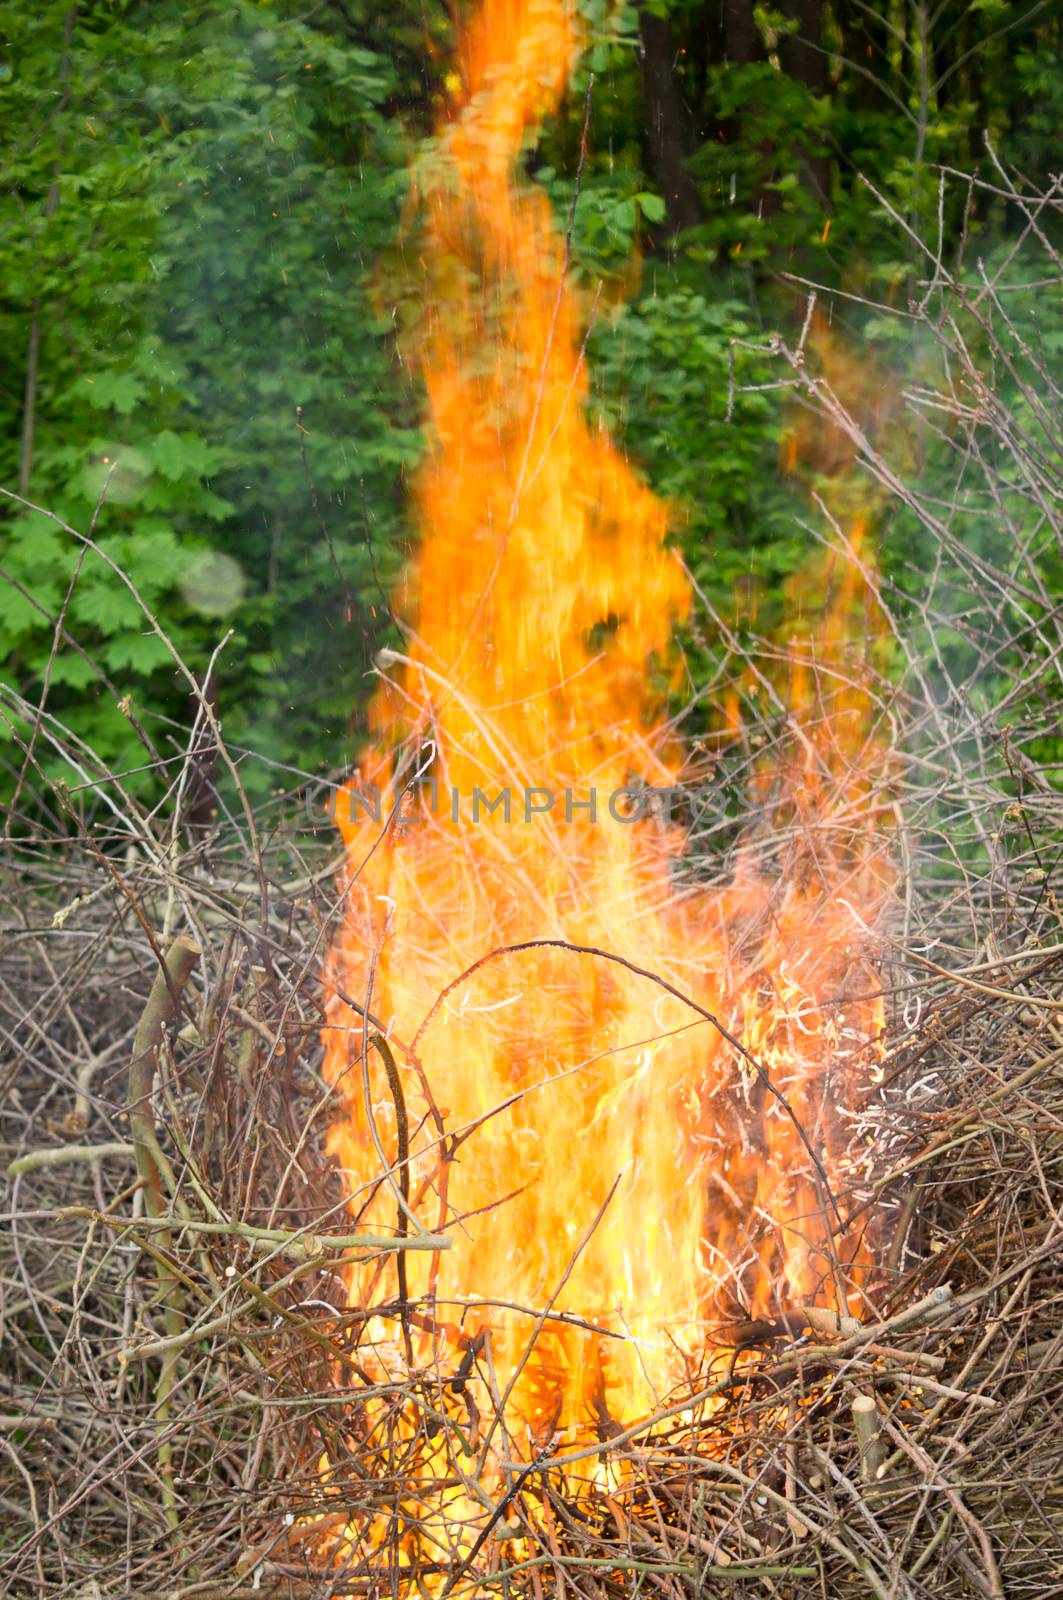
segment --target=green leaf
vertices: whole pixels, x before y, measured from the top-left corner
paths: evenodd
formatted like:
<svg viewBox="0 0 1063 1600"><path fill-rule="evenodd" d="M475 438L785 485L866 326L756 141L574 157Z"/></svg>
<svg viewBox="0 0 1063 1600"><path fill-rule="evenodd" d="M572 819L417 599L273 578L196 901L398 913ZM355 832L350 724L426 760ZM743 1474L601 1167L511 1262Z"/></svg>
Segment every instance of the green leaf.
<svg viewBox="0 0 1063 1600"><path fill-rule="evenodd" d="M50 626L47 616L25 595L8 583L0 581L0 627L8 636L8 648L16 640L28 634Z"/></svg>
<svg viewBox="0 0 1063 1600"><path fill-rule="evenodd" d="M116 576L109 580L94 577L79 583L71 600L70 614L76 621L94 624L104 636L109 637L143 623L143 613L133 597Z"/></svg>
<svg viewBox="0 0 1063 1600"><path fill-rule="evenodd" d="M51 659L50 680L53 685L61 685L77 690L83 689L99 681L99 674L89 661L72 649L62 649ZM40 679L48 669L48 656L33 658L30 665Z"/></svg>
<svg viewBox="0 0 1063 1600"><path fill-rule="evenodd" d="M107 665L111 672L120 672L127 669L146 677L157 668L173 661L172 656L165 643L154 633L142 634L129 633L120 635L110 640L107 649Z"/></svg>
<svg viewBox="0 0 1063 1600"><path fill-rule="evenodd" d="M666 205L664 199L660 196L646 191L642 191L633 196L647 222L653 225L658 225L664 222L666 217Z"/></svg>
<svg viewBox="0 0 1063 1600"><path fill-rule="evenodd" d="M96 410L110 409L126 416L133 411L145 392L145 386L141 379L131 372L101 371L94 376L88 391L89 404Z"/></svg>
<svg viewBox="0 0 1063 1600"><path fill-rule="evenodd" d="M192 477L199 478L209 471L213 460L212 453L206 443L197 435L188 431L180 433L167 429L159 433L154 440L151 453L155 464L164 477L171 481L177 481Z"/></svg>

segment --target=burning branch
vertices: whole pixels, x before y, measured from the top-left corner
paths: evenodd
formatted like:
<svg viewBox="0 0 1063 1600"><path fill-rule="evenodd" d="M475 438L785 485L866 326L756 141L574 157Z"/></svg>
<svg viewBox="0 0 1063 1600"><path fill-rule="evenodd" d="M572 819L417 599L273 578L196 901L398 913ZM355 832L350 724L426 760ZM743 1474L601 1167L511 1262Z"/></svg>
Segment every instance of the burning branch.
<svg viewBox="0 0 1063 1600"><path fill-rule="evenodd" d="M846 1224L841 1215L825 1170L804 1128L786 1098L772 1081L766 1070L741 1041L713 1013L655 972L639 966L621 955L591 946L576 945L561 939L539 938L493 949L468 967L444 988L420 1025L411 1048L416 1051L423 1035L439 1009L446 1003L447 997L488 963L504 956L534 949L555 948L617 964L636 976L648 979L709 1022L734 1050L752 1069L759 1083L779 1104L793 1125L817 1171L841 1232L845 1231Z"/></svg>

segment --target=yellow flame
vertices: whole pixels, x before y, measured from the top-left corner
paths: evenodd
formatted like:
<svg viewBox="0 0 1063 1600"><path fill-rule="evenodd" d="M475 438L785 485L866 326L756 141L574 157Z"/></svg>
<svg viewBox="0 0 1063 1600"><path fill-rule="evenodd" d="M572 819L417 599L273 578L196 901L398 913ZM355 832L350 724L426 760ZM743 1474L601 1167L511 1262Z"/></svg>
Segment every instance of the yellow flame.
<svg viewBox="0 0 1063 1600"><path fill-rule="evenodd" d="M836 1110L856 1100L868 1069L860 1046L881 1024L866 930L889 886L883 853L866 818L870 697L843 663L869 594L870 546L858 526L823 627L794 646L788 694L799 736L786 763L762 764L757 782L778 823L779 871L767 874L750 848L726 890L679 890L675 869L682 833L616 792L672 782L679 758L664 726L661 684L673 626L689 612L689 584L666 540L669 513L587 418L580 301L568 282L565 244L543 191L517 177L521 152L559 101L579 48L565 0L484 0L462 43L462 89L421 182L429 273L421 356L433 449L415 489L423 541L395 599L410 631L372 705L373 744L339 818L347 849L345 922L331 955L327 1072L344 1099L329 1142L362 1225L394 1227L396 1198L382 1178L363 1099L361 1023L338 989L390 1026L412 1130L411 1205L424 1226L451 1233L449 1253L407 1257L416 1364L453 1372L467 1337L488 1326L499 1389L513 1385L506 1418L537 1437L643 1415L721 1346L727 1321L808 1300L839 1307L858 1300L867 1244L834 1235L823 1183L787 1112L710 1022L639 968L716 1014L770 1073L835 1182L849 1127ZM406 781L429 751L437 804L376 825L352 791ZM370 1100L379 1142L394 1159L397 1113L378 1059L369 1052ZM391 1376L407 1368L397 1322L378 1318L367 1359ZM352 1304L394 1299L394 1257L351 1275ZM498 955L500 949L545 938L607 953L617 961L543 945Z"/></svg>

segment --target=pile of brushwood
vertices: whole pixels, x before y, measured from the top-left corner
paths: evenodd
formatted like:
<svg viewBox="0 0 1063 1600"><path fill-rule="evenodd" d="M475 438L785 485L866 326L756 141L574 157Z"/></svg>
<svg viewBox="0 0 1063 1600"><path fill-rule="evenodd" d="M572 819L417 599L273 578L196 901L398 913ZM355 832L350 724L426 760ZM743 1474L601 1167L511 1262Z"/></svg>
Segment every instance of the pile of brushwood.
<svg viewBox="0 0 1063 1600"><path fill-rule="evenodd" d="M335 1093L321 1076L325 954L344 908L344 864L328 831L308 833L293 796L252 808L203 683L182 665L200 710L182 748L137 728L172 783L165 804L148 811L68 733L43 697L2 691L24 752L0 850L0 1149L6 1180L0 1266L0 1593L22 1596L320 1597L414 1595L733 1596L1032 1597L1063 1591L1063 895L1058 872L1063 815L1058 763L1063 621L1048 575L1061 534L1058 395L1043 354L1001 276L967 277L932 249L900 317L926 354L897 461L862 426L801 344L775 346L796 405L851 437L859 471L905 527L922 584L901 563L879 579L879 604L896 646L873 691L890 757L865 800L894 815L895 912L878 937L888 1022L881 1078L855 1126L862 1214L878 1220L879 1287L858 1323L790 1312L743 1331L735 1359L711 1362L652 1416L567 1449L507 1431L485 1346L475 1340L401 1383L375 1384L360 1353L370 1315L401 1326L395 1237L367 1238L350 1214L324 1145ZM730 734L731 778L691 844L706 878L728 875L736 841L781 872L780 834L735 815L742 772L782 725L770 691L777 647L719 626L718 692L747 696L744 734ZM372 1306L347 1305L343 1265L369 1256L382 1262ZM1045 230L1050 198L1018 212L1025 237L1050 252L1038 282L1061 279ZM490 1433L513 1453L502 1477L479 1477ZM208 826L197 793L207 752L219 806ZM829 544L836 533L826 504L811 531ZM943 496L940 473L952 453L957 492ZM48 775L60 758L72 778L58 788ZM544 1326L542 1308L530 1308L529 1340ZM864 559L838 535L838 560ZM918 477L933 444L937 477ZM447 1507L479 1507L466 1524Z"/></svg>
<svg viewBox="0 0 1063 1600"><path fill-rule="evenodd" d="M902 1013L881 1093L860 1136L878 1135L880 1177L868 1203L890 1206L879 1318L839 1329L792 1315L754 1329L734 1366L716 1365L657 1414L599 1444L529 1458L470 1531L447 1526L446 1497L477 1472L472 1375L481 1439L491 1419L473 1348L385 1393L358 1374L365 1310L345 1307L341 1263L372 1248L355 1230L322 1147L331 1093L320 1077L321 952L337 899L330 865L300 872L288 849L280 871L263 855L261 877L212 838L175 870L163 852L64 851L44 839L21 843L4 878L2 1150L8 1174L2 1270L0 1586L20 1595L380 1595L425 1592L603 1595L696 1593L1042 1595L1063 1581L1063 1183L1063 933L1052 889L1026 865L993 874L992 897L1023 909L1020 938L946 977L936 951L900 991ZM315 1565L343 1523L356 1530L341 1571ZM612 1490L593 1486L591 1471L601 1448L619 1458ZM382 1272L377 1311L398 1318L395 1274Z"/></svg>

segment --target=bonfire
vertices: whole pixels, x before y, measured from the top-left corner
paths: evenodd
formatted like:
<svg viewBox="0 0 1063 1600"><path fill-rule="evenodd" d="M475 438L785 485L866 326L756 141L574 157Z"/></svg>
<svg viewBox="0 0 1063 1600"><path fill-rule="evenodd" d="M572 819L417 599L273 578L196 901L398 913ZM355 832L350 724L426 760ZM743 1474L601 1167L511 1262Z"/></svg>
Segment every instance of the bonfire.
<svg viewBox="0 0 1063 1600"><path fill-rule="evenodd" d="M587 328L610 312L570 272L569 227L521 165L566 90L583 41L565 0L482 0L469 19L433 158L414 173L425 295L416 347L432 447L414 488L421 540L391 600L402 643L378 654L368 742L357 767L330 786L334 855L305 865L284 829L263 845L254 817L160 851L146 819L121 860L107 841L30 852L4 984L43 1012L56 1081L75 1084L62 1115L28 1141L11 1100L12 1248L4 1315L21 1343L4 1398L21 1452L6 1492L33 1500L34 1536L0 1552L15 1593L370 1596L986 1595L1055 1594L1060 1580L1058 1382L1059 913L1044 841L1059 839L1058 793L1004 733L992 752L971 704L954 730L912 663L877 557L878 525L903 487L889 455L890 382L854 357L810 293L799 339L774 345L792 402L782 468L809 481L810 551L774 637L715 616L673 543L677 509L658 501L588 410ZM681 639L709 614L731 644L718 695L688 736ZM48 941L80 931L97 950L107 918L119 919L153 981L145 1010L75 943L57 972ZM23 1458L44 1459L54 1435L79 1466L39 1502ZM210 696L196 686L202 734L240 787ZM961 859L939 847L949 807L979 836ZM122 1575L64 1552L76 1526L84 1549L124 1548ZM10 1037L45 1049L43 1030L11 1007ZM730 816L721 772L740 769L744 810ZM1041 705L1036 688L1015 704L1034 729ZM930 529L941 513L907 495Z"/></svg>

